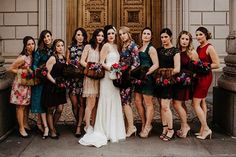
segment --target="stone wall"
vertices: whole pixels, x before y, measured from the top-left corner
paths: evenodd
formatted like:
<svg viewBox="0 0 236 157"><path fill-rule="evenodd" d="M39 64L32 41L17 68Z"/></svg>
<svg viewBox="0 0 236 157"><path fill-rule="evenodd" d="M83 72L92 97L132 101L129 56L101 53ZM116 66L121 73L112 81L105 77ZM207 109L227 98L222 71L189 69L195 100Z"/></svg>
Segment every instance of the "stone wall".
<svg viewBox="0 0 236 157"><path fill-rule="evenodd" d="M2 38L2 46L0 52L2 52L2 55L5 59L6 64L11 63L21 51L23 46L22 41L23 37L27 35L34 37L35 39L38 38L38 0L1 0L0 9L0 34Z"/></svg>

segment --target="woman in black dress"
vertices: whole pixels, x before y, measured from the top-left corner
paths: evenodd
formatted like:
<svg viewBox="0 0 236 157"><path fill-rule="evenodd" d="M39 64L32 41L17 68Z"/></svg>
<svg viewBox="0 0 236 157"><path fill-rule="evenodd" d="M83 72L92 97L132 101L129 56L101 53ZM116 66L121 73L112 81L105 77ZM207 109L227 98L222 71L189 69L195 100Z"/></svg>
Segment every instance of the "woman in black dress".
<svg viewBox="0 0 236 157"><path fill-rule="evenodd" d="M53 46L52 46L54 53L48 60L46 63L46 66L48 70L47 78L48 78L43 89L42 100L42 104L44 104L47 109L47 117L50 133L50 137L54 139L58 139L58 135L55 126L59 119L63 110L63 105L67 102L66 99L66 92L65 83L63 80L62 76L62 72L65 66L66 61L64 55L64 41L60 39L56 39L53 43Z"/></svg>

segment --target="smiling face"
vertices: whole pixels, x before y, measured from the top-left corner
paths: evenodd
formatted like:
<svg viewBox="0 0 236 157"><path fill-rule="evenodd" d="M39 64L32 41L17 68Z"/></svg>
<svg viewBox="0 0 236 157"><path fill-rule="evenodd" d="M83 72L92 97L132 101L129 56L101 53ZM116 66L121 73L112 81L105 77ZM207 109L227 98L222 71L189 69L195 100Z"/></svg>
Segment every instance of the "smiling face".
<svg viewBox="0 0 236 157"><path fill-rule="evenodd" d="M203 32L200 31L196 31L196 38L199 43L203 43L207 41L206 36Z"/></svg>
<svg viewBox="0 0 236 157"><path fill-rule="evenodd" d="M142 36L142 41L146 42L150 42L152 37L152 33L151 30L147 29L145 29L144 31L143 29Z"/></svg>
<svg viewBox="0 0 236 157"><path fill-rule="evenodd" d="M35 49L35 42L31 39L29 40L28 40L25 48L28 54L32 54L32 53Z"/></svg>
<svg viewBox="0 0 236 157"><path fill-rule="evenodd" d="M107 38L108 42L114 42L115 38L115 30L113 29L109 29L107 32Z"/></svg>
<svg viewBox="0 0 236 157"><path fill-rule="evenodd" d="M43 41L45 44L47 46L51 45L52 41L52 36L48 33L46 33L43 39Z"/></svg>
<svg viewBox="0 0 236 157"><path fill-rule="evenodd" d="M56 43L56 48L55 49L57 53L62 54L64 53L64 43L61 41L60 41Z"/></svg>
<svg viewBox="0 0 236 157"><path fill-rule="evenodd" d="M99 45L100 44L103 42L104 38L104 34L101 30L96 37L96 41Z"/></svg>
<svg viewBox="0 0 236 157"><path fill-rule="evenodd" d="M167 46L167 45L171 44L171 37L166 33L162 33L161 36L161 41L163 46Z"/></svg>

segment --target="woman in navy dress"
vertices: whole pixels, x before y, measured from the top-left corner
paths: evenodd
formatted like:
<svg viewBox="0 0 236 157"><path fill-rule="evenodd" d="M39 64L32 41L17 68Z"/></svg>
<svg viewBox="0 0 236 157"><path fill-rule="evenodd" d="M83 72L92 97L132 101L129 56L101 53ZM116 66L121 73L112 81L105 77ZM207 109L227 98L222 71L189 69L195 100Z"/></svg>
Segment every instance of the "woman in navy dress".
<svg viewBox="0 0 236 157"><path fill-rule="evenodd" d="M37 85L32 87L32 91L31 108L31 112L34 113L38 114L37 125L38 129L43 133L43 137L41 138L45 139L48 135L49 130L48 128L46 116L46 110L41 102L41 97L44 84L43 80L41 80L40 84ZM35 71L42 66L45 65L47 61L52 54L52 47L51 49L52 43L52 33L48 30L43 30L40 34L40 36L38 42L38 48L36 52L34 53L33 58L33 70ZM43 127L42 125L43 123Z"/></svg>
<svg viewBox="0 0 236 157"><path fill-rule="evenodd" d="M82 98L83 90L83 79L85 79L81 77L79 78L71 78L68 80L69 96L72 104L72 108L74 116L76 120L76 128L75 135L76 137L80 137L81 135L81 125L83 120L85 109L85 101L83 97ZM81 66L80 63L81 58L84 48L87 43L87 34L84 28L77 28L74 32L72 39L72 42L69 48L68 49L66 56L67 63L72 64L76 66Z"/></svg>

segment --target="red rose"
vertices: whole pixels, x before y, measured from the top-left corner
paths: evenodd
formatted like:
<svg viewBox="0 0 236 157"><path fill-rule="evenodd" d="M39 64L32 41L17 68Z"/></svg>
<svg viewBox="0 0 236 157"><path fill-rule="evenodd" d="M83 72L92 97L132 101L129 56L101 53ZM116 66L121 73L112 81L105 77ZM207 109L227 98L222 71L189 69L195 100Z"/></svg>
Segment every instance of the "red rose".
<svg viewBox="0 0 236 157"><path fill-rule="evenodd" d="M116 63L111 66L115 69L118 69L119 68L119 64Z"/></svg>
<svg viewBox="0 0 236 157"><path fill-rule="evenodd" d="M22 72L21 77L25 79L27 76L27 74L25 73L23 73Z"/></svg>
<svg viewBox="0 0 236 157"><path fill-rule="evenodd" d="M164 85L168 85L169 82L168 79L164 79L163 82Z"/></svg>

